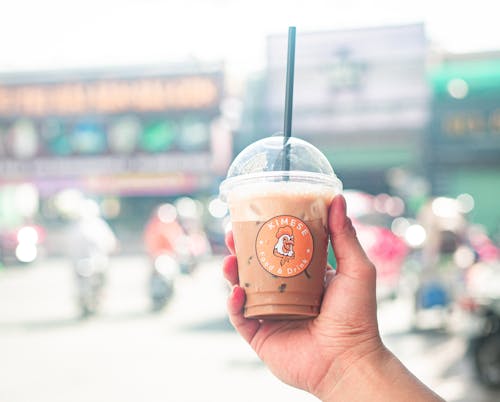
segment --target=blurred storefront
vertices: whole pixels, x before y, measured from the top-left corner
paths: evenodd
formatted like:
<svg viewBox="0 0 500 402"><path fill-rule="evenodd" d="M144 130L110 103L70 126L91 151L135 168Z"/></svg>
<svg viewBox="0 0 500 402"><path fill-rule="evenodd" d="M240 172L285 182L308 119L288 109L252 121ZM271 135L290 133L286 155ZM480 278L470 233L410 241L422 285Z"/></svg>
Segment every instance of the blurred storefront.
<svg viewBox="0 0 500 402"><path fill-rule="evenodd" d="M54 220L54 196L64 190L75 190L100 201L104 212L114 219L115 226L134 237L141 231L154 206L166 199L183 195L213 194L218 177L224 174L231 157L231 133L220 114L220 105L223 98L224 73L221 64L206 66L159 66L151 67L7 74L0 76L0 201L8 201L14 187L31 185L39 195L41 216L49 223Z"/></svg>
<svg viewBox="0 0 500 402"><path fill-rule="evenodd" d="M500 209L497 204L500 193L500 53L478 53L480 54L442 55L429 72L433 90L432 118L425 149L425 164L434 194L456 196L466 193L471 195L474 208L471 214L472 221L484 225L491 234L500 231Z"/></svg>
<svg viewBox="0 0 500 402"><path fill-rule="evenodd" d="M427 48L424 26L420 24L400 26L336 31L300 33L297 39L293 126L294 134L315 144L327 155L337 173L350 188L357 188L374 194L389 191L387 180L387 169L397 167L417 171L421 169L421 152L425 128L428 123L430 93L425 75ZM267 133L282 131L284 96L285 90L286 36L269 36L267 52L268 66L265 96Z"/></svg>
<svg viewBox="0 0 500 402"><path fill-rule="evenodd" d="M300 33L297 38L293 125L294 135L305 138L325 152L337 173L349 189L358 189L372 194L389 193L403 197L409 214L416 214L428 197L441 195L471 200L471 221L485 225L491 234L500 231L500 210L496 201L500 187L500 53L465 54L452 56L430 49L423 24L335 31ZM246 95L241 131L235 141L237 150L259 137L282 131L285 87L287 39L284 34L268 37L267 58L268 62L265 74L250 81Z"/></svg>

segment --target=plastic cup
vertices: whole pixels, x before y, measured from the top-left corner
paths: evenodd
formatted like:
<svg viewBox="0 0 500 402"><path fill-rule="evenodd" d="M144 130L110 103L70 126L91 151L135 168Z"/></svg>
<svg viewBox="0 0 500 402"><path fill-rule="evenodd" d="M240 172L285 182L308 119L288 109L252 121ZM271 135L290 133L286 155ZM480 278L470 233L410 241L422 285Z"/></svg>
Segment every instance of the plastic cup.
<svg viewBox="0 0 500 402"><path fill-rule="evenodd" d="M245 317L259 319L300 319L318 316L323 293L328 251L328 208L334 196L342 191L342 185L325 156L316 148L307 142L294 137L287 139L287 156L290 170L283 170L284 138L279 135L257 141L246 148L236 157L229 169L227 177L220 186L220 196L229 206L238 265L239 280L246 293L244 312Z"/></svg>

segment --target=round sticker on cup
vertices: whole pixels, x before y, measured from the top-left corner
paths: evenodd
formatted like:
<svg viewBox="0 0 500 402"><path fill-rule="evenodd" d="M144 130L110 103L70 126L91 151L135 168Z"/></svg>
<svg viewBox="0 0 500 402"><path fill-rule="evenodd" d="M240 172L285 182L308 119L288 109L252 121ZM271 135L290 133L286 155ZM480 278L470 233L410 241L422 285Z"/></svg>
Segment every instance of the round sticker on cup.
<svg viewBox="0 0 500 402"><path fill-rule="evenodd" d="M282 277L290 277L295 276L303 272L309 265L311 261L313 253L313 237L308 227L303 221L296 217L288 215L281 215L273 218L264 223L258 232L255 245L257 258L260 264L265 270L274 275Z"/></svg>

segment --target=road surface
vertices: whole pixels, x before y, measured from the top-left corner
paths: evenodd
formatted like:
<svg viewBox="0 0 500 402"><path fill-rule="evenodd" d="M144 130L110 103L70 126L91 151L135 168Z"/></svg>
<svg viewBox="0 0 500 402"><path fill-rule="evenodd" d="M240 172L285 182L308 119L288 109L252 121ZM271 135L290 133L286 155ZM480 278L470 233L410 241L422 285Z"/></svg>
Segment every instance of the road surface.
<svg viewBox="0 0 500 402"><path fill-rule="evenodd" d="M191 276L181 276L177 282L175 297L165 310L159 313L151 313L147 294L148 264L144 256L116 256L112 261L106 290L99 315L87 320L79 320L76 303L74 282L69 264L63 259L49 259L31 266L0 269L0 401L12 402L149 401L177 401L181 402L224 401L252 402L257 400L316 401L314 397L283 384L272 376L249 347L232 329L226 317L225 306L228 289L220 273L220 258L214 258L201 265ZM484 390L474 380L469 362L464 356L467 342L459 336L431 331L409 331L408 307L401 301L383 303L379 308L379 319L385 342L414 373L449 401L487 402L500 400L500 395Z"/></svg>

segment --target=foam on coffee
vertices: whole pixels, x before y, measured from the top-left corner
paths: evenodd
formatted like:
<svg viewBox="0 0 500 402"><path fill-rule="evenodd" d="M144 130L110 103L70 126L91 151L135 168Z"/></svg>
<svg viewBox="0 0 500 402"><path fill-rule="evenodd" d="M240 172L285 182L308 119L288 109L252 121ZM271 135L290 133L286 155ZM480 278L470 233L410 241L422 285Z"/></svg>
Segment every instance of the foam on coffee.
<svg viewBox="0 0 500 402"><path fill-rule="evenodd" d="M294 214L301 219L308 221L319 219L326 226L328 206L335 194L335 190L329 187L323 185L300 182L286 181L287 182L269 182L245 184L232 191L228 195L227 200L233 221L259 221L266 220L272 217L280 214L283 209L283 203L288 204L287 209L290 214Z"/></svg>

